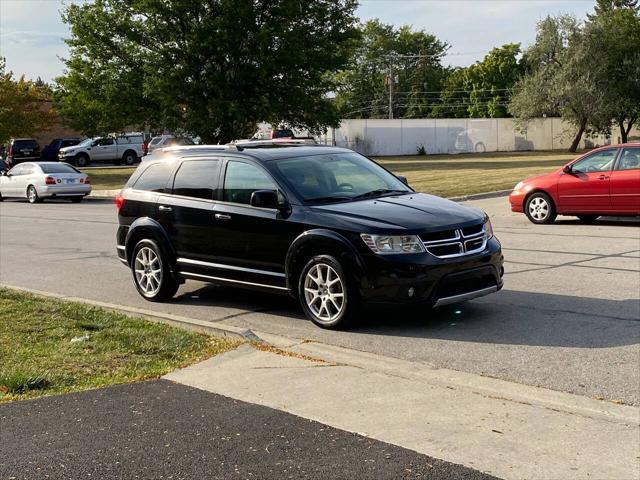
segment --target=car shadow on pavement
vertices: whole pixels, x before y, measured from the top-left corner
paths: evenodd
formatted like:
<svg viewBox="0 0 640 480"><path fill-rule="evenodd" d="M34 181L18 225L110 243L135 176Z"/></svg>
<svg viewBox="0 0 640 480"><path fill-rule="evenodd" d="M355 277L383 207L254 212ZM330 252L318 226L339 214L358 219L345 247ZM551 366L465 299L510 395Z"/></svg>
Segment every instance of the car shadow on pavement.
<svg viewBox="0 0 640 480"><path fill-rule="evenodd" d="M279 326L303 327L310 337L330 335L367 335L422 338L493 344L587 348L606 348L640 343L640 303L637 299L613 300L507 290L475 301L434 309L421 306L370 306L363 310L356 325L344 332L330 332L322 331L305 318L296 300L287 297L226 287L205 286L182 294L175 299L175 303L205 308L213 306L247 311L236 316L240 324L258 330L271 331L268 318L250 316L254 312L280 316Z"/></svg>
<svg viewBox="0 0 640 480"><path fill-rule="evenodd" d="M554 223L560 225L569 225L602 226L640 227L640 217L612 217L604 216L600 217L591 224L584 223L584 222L577 218L569 217L558 217Z"/></svg>

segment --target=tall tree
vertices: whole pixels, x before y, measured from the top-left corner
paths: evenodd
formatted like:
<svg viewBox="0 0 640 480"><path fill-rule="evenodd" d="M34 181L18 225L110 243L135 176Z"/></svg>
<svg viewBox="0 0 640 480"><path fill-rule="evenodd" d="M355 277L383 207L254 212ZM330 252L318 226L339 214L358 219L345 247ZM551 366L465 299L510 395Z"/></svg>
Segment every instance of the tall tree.
<svg viewBox="0 0 640 480"><path fill-rule="evenodd" d="M525 62L519 59L521 51L519 44L508 44L492 49L482 60L468 67L452 71L446 82L445 87L440 96L440 105L434 109L434 115L442 118L449 117L495 118L508 116L507 103L512 88L525 70Z"/></svg>
<svg viewBox="0 0 640 480"><path fill-rule="evenodd" d="M545 115L561 114L563 118L576 126L577 131L569 151L576 152L583 135L592 121L600 116L605 104L605 85L601 83L593 68L594 62L582 28L573 16L564 15L557 17L548 17L539 23L536 40L526 53L532 70L516 84L509 108L510 112L525 124L528 120Z"/></svg>
<svg viewBox="0 0 640 480"><path fill-rule="evenodd" d="M594 60L592 64L593 72L598 78L598 84L607 86L602 90L605 96L604 109L598 116L595 122L596 129L609 132L612 121L618 127L622 142L626 144L631 129L640 119L640 13L630 8L620 8L603 11L597 15L591 17L585 28L585 38L590 55Z"/></svg>
<svg viewBox="0 0 640 480"><path fill-rule="evenodd" d="M640 0L596 0L595 13L596 16L617 9L635 9L637 12L640 8Z"/></svg>
<svg viewBox="0 0 640 480"><path fill-rule="evenodd" d="M286 123L290 126L318 130L339 123L338 111L326 94L335 90L335 79L329 73L341 69L347 63L357 31L354 13L357 0L211 0L204 2L177 0L94 0L90 3L68 6L62 18L71 26L70 57L66 62L67 72L58 82L60 86L59 101L66 116L78 124L96 118L90 130L120 130L128 126L156 123L169 128L179 128L199 135L207 142L225 142L252 134L258 122Z"/></svg>
<svg viewBox="0 0 640 480"><path fill-rule="evenodd" d="M431 108L428 90L440 90L445 70L440 63L449 46L424 30L416 31L407 26L396 27L384 24L377 20L370 20L362 26L362 33L350 65L336 76L339 83L336 98L336 102L344 116L352 118L387 118L389 111L389 87L393 80L393 113L398 117L408 115L414 116L426 114Z"/></svg>
<svg viewBox="0 0 640 480"><path fill-rule="evenodd" d="M55 118L55 113L51 106L51 99L47 89L22 77L15 79L11 71L6 71L5 59L0 56L0 145L4 144L12 137L32 136L50 126Z"/></svg>

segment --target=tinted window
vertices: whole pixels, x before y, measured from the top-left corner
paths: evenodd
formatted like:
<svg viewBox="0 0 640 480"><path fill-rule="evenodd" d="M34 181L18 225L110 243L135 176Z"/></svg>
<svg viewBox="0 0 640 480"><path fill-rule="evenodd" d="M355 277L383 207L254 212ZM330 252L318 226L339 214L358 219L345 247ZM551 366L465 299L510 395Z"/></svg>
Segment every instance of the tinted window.
<svg viewBox="0 0 640 480"><path fill-rule="evenodd" d="M163 192L167 184L171 171L170 166L165 163L157 163L151 165L143 172L135 183L133 188L140 190L145 190L159 192Z"/></svg>
<svg viewBox="0 0 640 480"><path fill-rule="evenodd" d="M617 152L616 148L595 153L573 164L572 169L574 172L583 173L611 171Z"/></svg>
<svg viewBox="0 0 640 480"><path fill-rule="evenodd" d="M151 145L155 145L159 143L162 139L162 137L154 137L150 142Z"/></svg>
<svg viewBox="0 0 640 480"><path fill-rule="evenodd" d="M271 190L276 191L277 187L268 175L261 169L256 166L250 164L234 161L230 161L227 165L224 186L224 200L230 202L245 204L249 204L253 192L257 190Z"/></svg>
<svg viewBox="0 0 640 480"><path fill-rule="evenodd" d="M640 169L640 148L624 148L617 165L616 170L631 170Z"/></svg>
<svg viewBox="0 0 640 480"><path fill-rule="evenodd" d="M40 164L40 167L43 172L47 174L62 173L81 173L71 166L63 163L57 164Z"/></svg>
<svg viewBox="0 0 640 480"><path fill-rule="evenodd" d="M177 195L206 199L214 199L214 191L217 187L219 168L219 160L195 160L193 161L185 161L180 167L174 179L173 193Z"/></svg>
<svg viewBox="0 0 640 480"><path fill-rule="evenodd" d="M21 148L38 148L38 143L34 140L15 140L12 145L14 149Z"/></svg>
<svg viewBox="0 0 640 480"><path fill-rule="evenodd" d="M76 140L65 140L63 141L62 142L62 147L73 146L78 144L79 142Z"/></svg>

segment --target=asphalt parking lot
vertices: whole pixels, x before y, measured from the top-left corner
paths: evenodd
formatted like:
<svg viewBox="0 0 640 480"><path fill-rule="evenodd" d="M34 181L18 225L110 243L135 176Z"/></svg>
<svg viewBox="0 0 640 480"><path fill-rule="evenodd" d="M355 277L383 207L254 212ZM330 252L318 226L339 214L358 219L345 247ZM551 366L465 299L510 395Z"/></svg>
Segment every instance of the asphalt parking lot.
<svg viewBox="0 0 640 480"><path fill-rule="evenodd" d="M524 216L510 213L505 197L471 202L491 214L496 234L502 242L506 259L505 288L501 293L438 311L397 309L367 311L360 327L348 332L322 331L304 318L294 302L286 298L212 286L190 281L181 287L172 303L152 304L141 299L135 291L128 270L118 262L115 252L116 213L110 201L90 201L77 205L64 202L47 202L36 206L18 200L0 203L0 283L171 313L303 339L307 339L463 371L594 397L640 405L640 230L638 221L605 219L589 227L568 216L549 226L532 226Z"/></svg>

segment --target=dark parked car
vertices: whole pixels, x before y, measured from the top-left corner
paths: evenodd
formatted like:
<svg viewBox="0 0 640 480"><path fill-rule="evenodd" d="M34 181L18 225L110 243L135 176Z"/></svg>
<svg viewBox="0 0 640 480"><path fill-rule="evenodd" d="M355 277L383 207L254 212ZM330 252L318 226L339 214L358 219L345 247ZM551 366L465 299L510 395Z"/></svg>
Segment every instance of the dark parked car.
<svg viewBox="0 0 640 480"><path fill-rule="evenodd" d="M80 138L56 138L43 148L41 154L41 160L46 161L58 161L58 154L61 148L77 145L81 141Z"/></svg>
<svg viewBox="0 0 640 480"><path fill-rule="evenodd" d="M195 146L157 152L137 169L116 199L119 218L117 249L119 259L131 269L135 286L142 296L151 302L171 299L185 278L297 296L306 315L322 328L342 328L355 318L362 303L422 304L426 306L446 305L497 292L502 286L503 256L487 215L482 211L410 189L403 180L367 158L347 149L319 146L288 146L281 142L258 142L227 146Z"/></svg>
<svg viewBox="0 0 640 480"><path fill-rule="evenodd" d="M40 147L35 139L27 138L18 138L10 140L6 158L7 162L10 166L13 166L26 161L36 161L40 159Z"/></svg>

